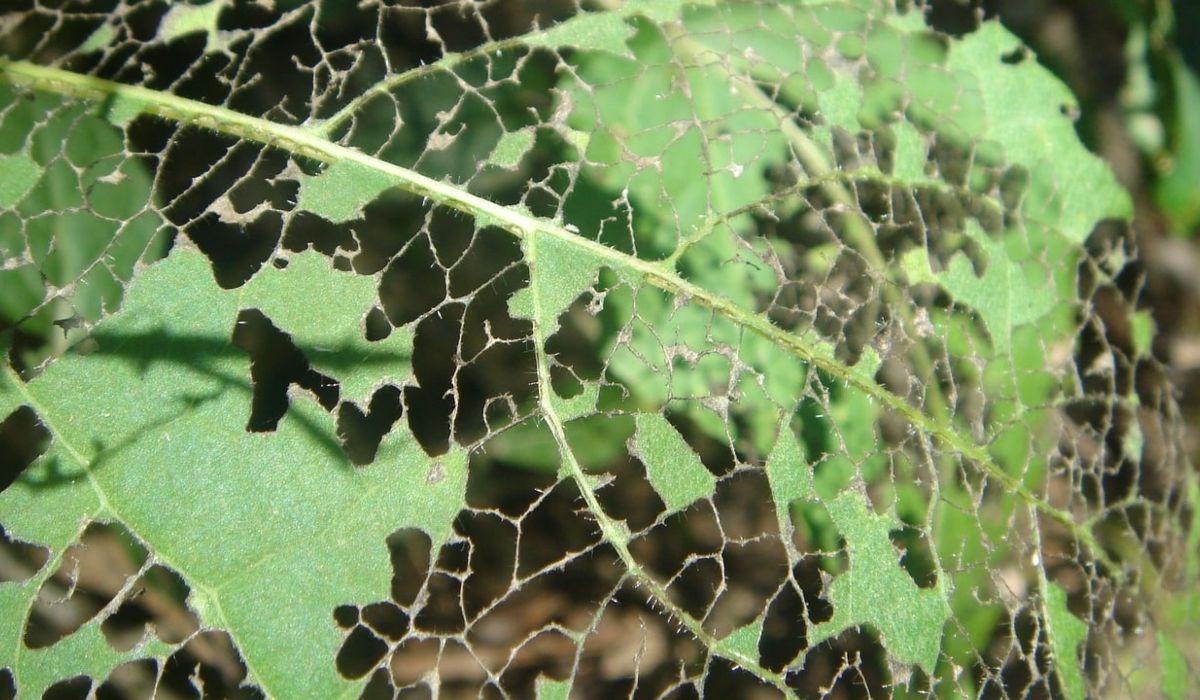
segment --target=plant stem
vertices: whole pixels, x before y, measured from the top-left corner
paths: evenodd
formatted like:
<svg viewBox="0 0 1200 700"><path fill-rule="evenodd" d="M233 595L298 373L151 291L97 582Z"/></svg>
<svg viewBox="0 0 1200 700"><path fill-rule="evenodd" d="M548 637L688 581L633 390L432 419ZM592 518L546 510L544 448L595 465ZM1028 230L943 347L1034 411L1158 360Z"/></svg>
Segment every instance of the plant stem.
<svg viewBox="0 0 1200 700"><path fill-rule="evenodd" d="M600 530L603 538L615 551L629 573L648 593L655 603L709 649L773 685L788 698L796 697L782 676L760 665L756 658L716 652L718 641L704 629L702 623L673 602L666 588L644 569L629 549L630 534L625 526L609 517L603 508L566 438L564 426L557 414L552 398L553 394L547 354L545 348L547 338L540 322L541 314L540 285L535 280L531 285L534 312L532 321L533 329L533 343L537 368L539 405L543 417L553 436L564 467L576 484ZM545 232L534 232L523 240L526 261L531 271L531 278L536 277L538 237Z"/></svg>
<svg viewBox="0 0 1200 700"><path fill-rule="evenodd" d="M502 206L471 193L453 183L437 180L348 147L329 142L315 130L277 123L159 91L24 62L0 59L0 79L20 86L87 100L119 100L142 112L281 149L326 163L349 161L390 177L398 188L473 216L480 226L495 225L522 239L546 234L588 252L613 267L637 273L654 286L694 302L767 339L789 353L853 387L905 418L912 426L934 437L944 447L979 466L991 478L1048 516L1064 524L1099 560L1115 570L1120 570L1099 545L1091 531L1075 521L1070 512L1057 507L1039 497L992 458L985 446L978 444L943 413L931 416L881 385L875 379L836 360L828 343L803 337L773 324L768 318L738 306L724 296L690 282L660 262L647 261L580 236L551 221L540 219L517 207Z"/></svg>

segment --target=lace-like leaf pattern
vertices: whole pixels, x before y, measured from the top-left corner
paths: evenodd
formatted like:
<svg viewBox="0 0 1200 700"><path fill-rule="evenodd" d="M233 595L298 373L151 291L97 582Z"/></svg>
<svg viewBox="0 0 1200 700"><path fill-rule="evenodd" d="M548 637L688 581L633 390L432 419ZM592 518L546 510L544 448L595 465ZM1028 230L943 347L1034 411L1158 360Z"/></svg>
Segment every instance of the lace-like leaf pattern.
<svg viewBox="0 0 1200 700"><path fill-rule="evenodd" d="M680 693L806 697L881 694L1012 697L1180 691L1191 668L1186 628L1196 611L1195 483L1180 447L1179 418L1137 302L1142 277L1127 225L1130 199L1073 133L1073 97L995 22L955 39L938 32L911 3L889 1L537 3L160 2L18 7L0 21L0 338L10 357L0 382L0 435L15 456L0 493L5 549L16 563L0 585L0 667L15 692L198 686L246 696L656 696Z"/></svg>

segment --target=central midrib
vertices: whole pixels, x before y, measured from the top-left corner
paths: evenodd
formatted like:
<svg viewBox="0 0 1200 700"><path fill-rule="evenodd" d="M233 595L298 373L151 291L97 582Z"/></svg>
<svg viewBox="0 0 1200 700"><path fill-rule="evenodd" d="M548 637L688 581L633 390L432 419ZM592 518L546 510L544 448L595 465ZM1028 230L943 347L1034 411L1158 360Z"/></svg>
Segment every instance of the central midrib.
<svg viewBox="0 0 1200 700"><path fill-rule="evenodd" d="M541 235L557 238L620 268L636 271L655 287L697 303L754 332L802 360L808 362L885 405L953 451L974 462L992 478L1043 513L1065 525L1103 562L1109 560L1089 529L1075 521L1070 513L1043 500L995 462L985 447L951 425L942 424L870 378L837 361L824 343L815 343L779 327L763 317L681 277L660 263L643 260L575 234L556 222L541 219L514 207L505 207L453 185L330 141L320 135L319 124L312 128L285 125L164 92L26 62L0 59L0 79L30 88L83 99L128 101L141 112L248 140L326 163L348 161L391 177L398 188L471 215L480 226L495 225L520 238Z"/></svg>

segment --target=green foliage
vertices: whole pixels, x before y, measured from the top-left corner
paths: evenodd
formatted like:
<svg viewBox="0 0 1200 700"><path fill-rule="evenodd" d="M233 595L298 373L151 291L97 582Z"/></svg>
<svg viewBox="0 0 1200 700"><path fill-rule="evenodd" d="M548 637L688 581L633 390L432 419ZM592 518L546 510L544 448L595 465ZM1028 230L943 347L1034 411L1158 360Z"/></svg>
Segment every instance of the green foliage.
<svg viewBox="0 0 1200 700"><path fill-rule="evenodd" d="M292 3L252 10L218 0L156 7L156 31L147 36L141 11L32 10L0 39L0 284L0 338L12 358L0 381L0 439L22 444L0 497L6 545L29 560L28 572L0 585L0 666L23 696L84 676L94 686L151 664L155 687L197 657L213 632L232 642L224 690L284 697L372 696L423 684L433 693L552 697L669 692L682 686L719 696L840 694L863 683L875 694L1087 697L1138 689L1177 694L1196 667L1181 630L1196 617L1193 514L1196 488L1179 446L1178 416L1151 347L1128 238L1129 198L1073 134L1071 95L995 22L951 39L905 3L864 0L782 3L639 3L538 16L517 2L497 11ZM146 588L191 621L179 636L144 630L126 645L112 631ZM135 565L113 590L90 590L81 547L111 531ZM30 34L44 18L79 29ZM1154 669L1137 668L1150 643L1158 647Z"/></svg>
<svg viewBox="0 0 1200 700"><path fill-rule="evenodd" d="M1108 0L1114 12L1126 26L1125 59L1128 64L1128 76L1119 96L1130 137L1147 160L1148 187L1173 234L1192 237L1200 228L1200 148L1200 139L1194 126L1200 118L1200 79L1197 75L1197 56L1194 39L1198 16L1194 5L1188 3L1128 0Z"/></svg>

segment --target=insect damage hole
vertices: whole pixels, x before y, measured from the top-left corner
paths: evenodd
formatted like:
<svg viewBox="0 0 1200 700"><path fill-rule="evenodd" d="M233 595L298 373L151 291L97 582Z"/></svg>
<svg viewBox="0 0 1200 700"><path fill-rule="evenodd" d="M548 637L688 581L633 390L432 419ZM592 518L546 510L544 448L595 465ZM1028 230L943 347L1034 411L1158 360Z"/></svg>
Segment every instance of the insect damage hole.
<svg viewBox="0 0 1200 700"><path fill-rule="evenodd" d="M314 370L303 353L294 343L289 335L280 330L260 310L251 308L239 312L233 335L233 343L249 353L253 394L251 414L246 429L251 432L270 432L275 430L289 407L288 389L294 384L311 392L325 410L332 411L337 404L339 396L339 382Z"/></svg>

